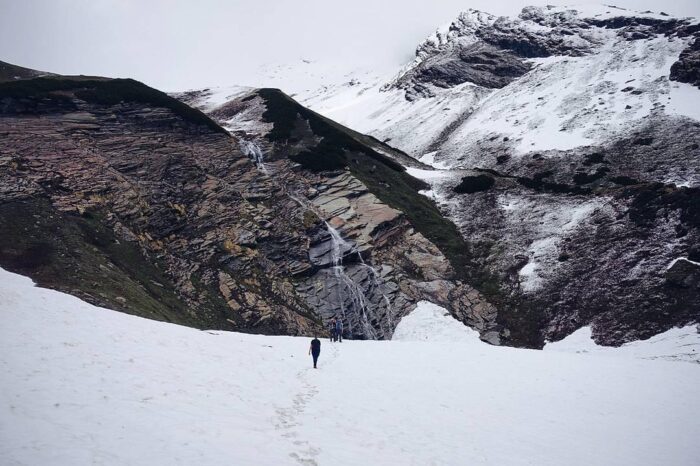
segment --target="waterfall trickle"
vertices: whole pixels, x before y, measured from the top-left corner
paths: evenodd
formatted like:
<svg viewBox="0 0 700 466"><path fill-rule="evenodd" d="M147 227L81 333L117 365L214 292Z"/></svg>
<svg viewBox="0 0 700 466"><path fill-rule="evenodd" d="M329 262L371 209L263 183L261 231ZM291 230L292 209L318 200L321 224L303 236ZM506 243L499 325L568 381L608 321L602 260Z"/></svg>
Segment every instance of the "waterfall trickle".
<svg viewBox="0 0 700 466"><path fill-rule="evenodd" d="M366 263L355 243L343 238L338 230L324 220L330 243L327 253L330 257L330 261L333 283L326 283L325 287L334 293L325 294L319 304L325 303L325 318L341 317L349 334L371 339L384 338L392 332L395 325L391 299L387 294L387 285L374 267ZM289 193L290 198L303 208L315 212L321 219L324 215L300 193Z"/></svg>
<svg viewBox="0 0 700 466"><path fill-rule="evenodd" d="M360 257L361 265L366 268L372 280L372 289L375 289L379 291L386 306L386 312L387 320L393 330L394 326L394 319L391 301L383 290L381 284L381 280L375 268L365 263L358 251L358 256Z"/></svg>
<svg viewBox="0 0 700 466"><path fill-rule="evenodd" d="M352 328L350 322L347 318L345 306L345 300L346 296L342 293L348 293L354 311L357 312L364 334L369 338L376 339L376 332L369 321L368 312L368 304L364 291L359 284L355 283L346 273L342 261L344 251L353 250L354 246L344 240L338 231L327 222L324 222L331 238L331 258L333 266L333 272L339 283L338 291L339 295L338 300L340 304L343 319L349 323L349 330L352 335Z"/></svg>
<svg viewBox="0 0 700 466"><path fill-rule="evenodd" d="M241 140L240 143L240 147L244 155L245 155L252 159L256 165L259 170L267 174L268 170L264 162L264 155L262 151L258 145L251 141Z"/></svg>

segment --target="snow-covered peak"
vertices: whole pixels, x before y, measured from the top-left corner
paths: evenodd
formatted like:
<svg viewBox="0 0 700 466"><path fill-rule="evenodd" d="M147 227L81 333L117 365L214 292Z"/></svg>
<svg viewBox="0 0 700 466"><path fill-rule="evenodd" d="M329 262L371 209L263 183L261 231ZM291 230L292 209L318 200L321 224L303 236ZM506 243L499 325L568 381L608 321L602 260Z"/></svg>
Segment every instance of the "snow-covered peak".
<svg viewBox="0 0 700 466"><path fill-rule="evenodd" d="M609 5L597 3L583 3L563 6L546 5L548 6L529 6L524 8L518 18L526 20L531 20L537 18L559 18L559 20L577 18L609 19L620 17L627 17L650 18L665 20L671 19L671 15L664 12L640 11Z"/></svg>
<svg viewBox="0 0 700 466"><path fill-rule="evenodd" d="M462 45L466 45L470 43L474 43L479 40L475 33L482 28L491 25L499 18L491 14L471 8L460 13L455 21L443 25L439 27L429 36L417 46L414 60L403 67L392 81L386 84L383 89L388 89L403 76L421 63L426 59L454 45L458 42Z"/></svg>
<svg viewBox="0 0 700 466"><path fill-rule="evenodd" d="M456 40L460 38L465 38L473 41L477 40L475 33L480 28L491 25L496 21L497 17L489 13L473 9L468 9L467 11L460 13L456 20L446 25L440 27L417 47L416 54L418 56L427 53L433 48L438 48Z"/></svg>
<svg viewBox="0 0 700 466"><path fill-rule="evenodd" d="M659 115L700 119L700 90L692 85L693 54L687 52L697 34L696 19L676 18L662 12L638 11L599 4L578 4L571 6L526 6L517 17L498 17L479 10L466 10L452 22L439 28L417 46L415 58L395 74L395 78L372 87L362 86L362 92L338 88L332 93L323 91L298 96L302 103L357 130L369 133L418 157L436 151L435 160L454 166L486 166L494 164L495 156L484 162L486 152L500 152L506 145L515 156L534 151L563 150L599 144L621 135ZM671 76L673 66L686 76Z"/></svg>
<svg viewBox="0 0 700 466"><path fill-rule="evenodd" d="M486 12L470 8L460 13L454 21L440 27L417 46L415 60L403 69L404 73L431 56L457 43L463 46L480 40L480 31L495 25L497 29L519 30L532 34L545 33L565 36L556 39L566 41L566 36L577 35L582 32L570 29L589 29L590 24L584 20L606 21L615 18L635 18L667 21L675 19L663 12L639 11L608 5L592 3L586 3L567 6L525 6L517 17L496 16ZM564 32L551 30L555 28L569 28Z"/></svg>

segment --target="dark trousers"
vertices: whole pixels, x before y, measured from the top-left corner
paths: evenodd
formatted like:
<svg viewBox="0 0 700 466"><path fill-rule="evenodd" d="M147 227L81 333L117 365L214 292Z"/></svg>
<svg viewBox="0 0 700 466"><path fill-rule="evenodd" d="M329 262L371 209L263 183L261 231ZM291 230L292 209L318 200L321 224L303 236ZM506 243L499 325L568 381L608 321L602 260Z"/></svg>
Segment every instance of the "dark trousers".
<svg viewBox="0 0 700 466"><path fill-rule="evenodd" d="M320 350L319 352L312 352L312 355L314 367L315 369L317 365L317 361L320 354Z"/></svg>

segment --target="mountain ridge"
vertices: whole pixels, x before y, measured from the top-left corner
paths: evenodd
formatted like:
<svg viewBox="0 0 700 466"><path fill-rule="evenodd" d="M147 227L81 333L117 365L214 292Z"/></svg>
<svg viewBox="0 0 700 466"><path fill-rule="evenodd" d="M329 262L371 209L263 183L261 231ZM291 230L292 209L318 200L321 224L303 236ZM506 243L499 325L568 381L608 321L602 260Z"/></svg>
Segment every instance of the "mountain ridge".
<svg viewBox="0 0 700 466"><path fill-rule="evenodd" d="M484 338L498 344L501 338L494 307L476 289L456 279L454 270L441 251L412 226L412 218L382 202L372 193L382 191L418 211L444 226L449 224L419 191L426 184L409 176L401 165L366 145L370 144L386 153L394 150L376 141L342 128L305 109L277 91L268 90L240 98L238 111L247 111L256 130L251 136L240 130L232 135L204 114L136 81L54 76L0 84L0 122L7 136L2 141L1 188L0 214L5 240L0 248L0 264L31 276L38 282L123 311L197 327L280 334L309 334L321 330L325 321L335 316L344 319L349 337L388 339L401 316L410 311L419 299L430 299L448 306L461 319L481 329ZM318 170L312 167L332 153L340 163ZM293 161L296 156L307 158L307 168ZM452 240L463 241L452 225ZM347 169L361 159L360 171ZM449 230L437 227L438 238ZM365 185L353 174L364 174ZM387 189L390 178L395 191Z"/></svg>
<svg viewBox="0 0 700 466"><path fill-rule="evenodd" d="M417 46L415 59L392 77L346 75L343 82L330 82L317 91L299 91L295 97L312 109L397 147L436 169L429 171L416 166L408 170L431 185L422 192L436 201L444 216L452 220L470 245L478 267L493 276L526 313L523 321L541 330L547 339L559 339L583 325L591 325L596 342L617 345L631 339L646 338L662 328L698 320L697 270L692 265L699 229L696 221L700 136L700 91L692 85L700 26L695 19L675 18L665 13L640 12L602 5L578 9L566 7L525 7L517 18L500 17L469 10ZM670 272L685 256L691 264Z"/></svg>
<svg viewBox="0 0 700 466"><path fill-rule="evenodd" d="M65 165L76 170L68 176L44 150L11 157L4 166L32 188L28 191L10 176L9 193L45 193L58 212L92 216L114 237L105 244L131 242L146 261L163 268L173 297L194 308L195 322L209 314L215 327L288 334L307 334L340 315L355 338L389 338L398 320L423 299L442 306L492 344L538 347L588 325L596 342L615 346L698 320L700 275L695 247L700 236L698 195L700 128L692 103L696 91L691 84L671 82L671 73L692 81L696 24L658 14L604 12L585 17L567 8L532 7L513 20L472 11L418 47L417 59L393 80L349 81L325 87L318 95L298 94L302 102L313 102L310 110L277 89L234 88L196 90L174 95L183 105L157 91L135 92L138 82L75 77L67 90L54 77L11 82L2 96L5 122L12 122L12 142L34 147L16 127L53 138L49 145L79 144L102 157L113 172L128 179L136 196L76 159L66 158ZM361 127L330 120L324 106L333 105L367 125L382 122L366 136ZM101 182L96 193L82 185L86 175ZM118 198L150 199L134 210ZM123 307L124 295L94 301ZM19 255L31 263L34 251L30 246ZM125 131L119 139L126 151L114 147L114 134ZM199 149L188 155L187 143ZM624 73L640 72L630 81Z"/></svg>

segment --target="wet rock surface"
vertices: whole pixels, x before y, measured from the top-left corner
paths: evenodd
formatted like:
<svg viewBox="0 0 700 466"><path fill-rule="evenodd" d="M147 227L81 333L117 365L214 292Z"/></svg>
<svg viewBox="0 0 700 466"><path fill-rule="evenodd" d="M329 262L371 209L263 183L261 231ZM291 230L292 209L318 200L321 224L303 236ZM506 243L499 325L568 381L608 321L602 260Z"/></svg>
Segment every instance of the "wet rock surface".
<svg viewBox="0 0 700 466"><path fill-rule="evenodd" d="M272 137L279 125L265 126L265 113L273 109L271 102L254 93L226 104L211 113L234 134L252 133L253 129L240 121L239 114L257 115L261 126L254 130L259 134L255 141L265 155L266 176L280 190L285 192L300 211L300 215L307 227L309 269L296 282L296 290L326 322L334 318L343 319L345 332L355 338L389 339L400 319L414 308L416 301L426 299L446 307L459 319L480 331L485 339L494 344L500 344L503 329L496 321L496 308L478 291L458 278L453 267L440 249L414 228L404 212L381 201L369 187L342 164L360 163L352 150L361 150L351 141L344 141L338 135L325 133L329 130L298 114L294 115L289 137L279 140ZM318 130L327 138L338 138L339 145L349 144L352 149L344 154L338 169L330 170L305 169L294 162L296 154L315 151L321 140ZM373 173L381 165L379 160L368 172ZM392 166L392 170L402 171L401 166ZM414 190L417 199L424 199Z"/></svg>

